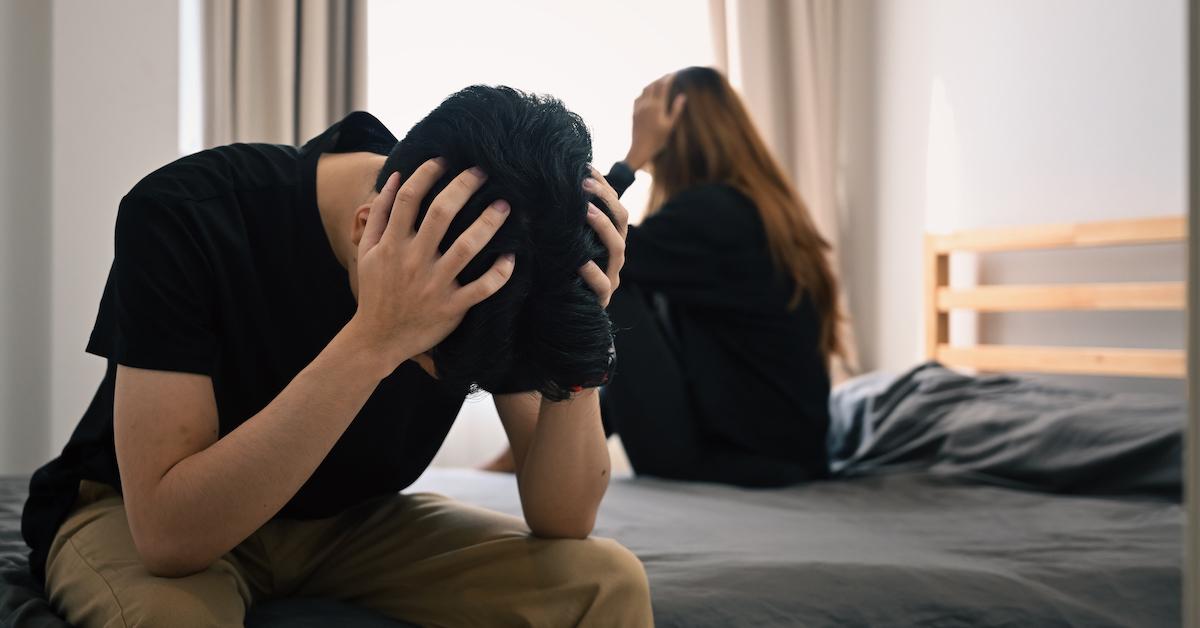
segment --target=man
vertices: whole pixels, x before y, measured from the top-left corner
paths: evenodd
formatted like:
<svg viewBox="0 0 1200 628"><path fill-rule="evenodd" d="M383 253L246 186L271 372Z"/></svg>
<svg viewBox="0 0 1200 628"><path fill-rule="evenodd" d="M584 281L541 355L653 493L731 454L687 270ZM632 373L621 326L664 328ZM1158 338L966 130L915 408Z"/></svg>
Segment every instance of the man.
<svg viewBox="0 0 1200 628"><path fill-rule="evenodd" d="M557 102L504 88L472 87L451 96L399 142L369 114L353 113L301 148L241 144L203 151L146 176L123 200L117 220L115 257L88 350L109 359L106 377L62 455L35 473L22 527L54 607L78 626L236 626L254 600L280 596L318 596L346 600L422 625L650 625L646 577L636 557L614 542L588 538L610 471L595 388L609 377L614 359L605 306L620 277L626 214L613 191L590 167L590 138L581 120ZM491 390L514 453L525 522L434 495L398 495L428 466L471 386Z"/></svg>

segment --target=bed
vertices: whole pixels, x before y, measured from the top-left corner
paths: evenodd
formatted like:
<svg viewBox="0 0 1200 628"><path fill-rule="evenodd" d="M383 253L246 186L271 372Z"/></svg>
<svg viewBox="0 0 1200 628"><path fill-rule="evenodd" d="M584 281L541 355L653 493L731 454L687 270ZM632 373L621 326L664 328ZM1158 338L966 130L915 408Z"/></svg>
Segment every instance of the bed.
<svg viewBox="0 0 1200 628"><path fill-rule="evenodd" d="M783 490L748 491L719 486L636 479L614 481L607 496L596 534L618 538L643 559L651 582L656 621L659 626L1178 626L1180 617L1181 511L1176 503L1051 496L998 487L977 486L924 474L900 474L824 483ZM20 570L24 554L14 524L23 494L23 480L7 479L2 483L4 520L0 548L6 596L27 594L22 606L6 598L9 626L57 626L34 583ZM432 470L414 489L432 490L498 510L518 514L516 490L511 477L469 470ZM277 603L257 611L249 625L399 626L342 605L302 603ZM323 615L338 621L311 623Z"/></svg>
<svg viewBox="0 0 1200 628"><path fill-rule="evenodd" d="M1183 376L1182 352L1135 349L949 346L946 313L955 307L1069 308L1183 307L1171 288L1074 286L1065 291L1033 286L952 290L946 285L950 250L1182 242L1182 219L938 236L927 241L929 357L934 360L902 374L871 374L839 387L830 403L835 418L830 440L832 479L784 489L758 490L640 478L613 479L595 533L620 540L644 561L658 626L1172 626L1180 625L1184 514L1180 505L1182 438L1186 407L1181 399L1062 388L997 371L1040 371L1168 377ZM0 478L0 617L6 626L62 627L24 566L25 554L17 529L27 478ZM282 600L255 606L246 623L252 626L399 626L403 624L328 600ZM470 470L431 469L409 490L437 492L504 512L520 513L513 477ZM949 366L967 366L984 372L965 375Z"/></svg>

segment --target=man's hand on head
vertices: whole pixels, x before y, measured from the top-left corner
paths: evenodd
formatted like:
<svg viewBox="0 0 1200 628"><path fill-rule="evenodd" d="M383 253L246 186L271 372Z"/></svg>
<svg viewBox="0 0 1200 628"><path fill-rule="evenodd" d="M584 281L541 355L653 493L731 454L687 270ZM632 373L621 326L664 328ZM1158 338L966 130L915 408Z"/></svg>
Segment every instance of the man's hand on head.
<svg viewBox="0 0 1200 628"><path fill-rule="evenodd" d="M378 348L381 368L386 375L402 362L427 351L448 336L462 320L468 309L499 291L513 274L514 256L502 255L483 276L461 287L455 279L501 228L511 209L503 199L492 203L443 255L437 249L456 214L485 182L488 176L476 167L460 173L433 201L419 229L415 225L421 202L446 170L443 160L435 159L421 164L401 187L398 173L393 173L373 203L359 244L357 269L358 309L347 327L362 335L365 346Z"/></svg>
<svg viewBox="0 0 1200 628"><path fill-rule="evenodd" d="M565 401L552 401L534 394L496 395L496 406L509 438L511 448L493 468L515 470L525 520L535 535L547 538L586 538L593 529L600 502L607 488L611 465L601 419L597 388L576 388ZM619 284L619 274L623 265L628 213L607 181L593 168L583 183L585 191L599 199L611 211L612 219L590 202L586 220L608 251L607 268L603 269L590 260L577 271L605 307Z"/></svg>
<svg viewBox="0 0 1200 628"><path fill-rule="evenodd" d="M625 240L627 232L628 214L615 191L595 168L591 168L591 176L584 180L583 185L586 191L600 198L614 215L611 220L596 205L589 203L587 218L588 223L596 232L608 251L608 263L606 269L602 269L593 261L589 261L579 269L579 273L592 290L598 295L601 305L607 307L612 295L618 287L620 279L619 274L624 262Z"/></svg>

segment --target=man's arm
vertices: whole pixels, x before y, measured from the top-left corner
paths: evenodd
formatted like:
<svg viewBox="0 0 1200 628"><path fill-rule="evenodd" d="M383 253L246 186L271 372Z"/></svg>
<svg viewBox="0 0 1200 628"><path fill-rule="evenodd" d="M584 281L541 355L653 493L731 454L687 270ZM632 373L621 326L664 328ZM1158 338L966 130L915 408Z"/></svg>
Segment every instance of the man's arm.
<svg viewBox="0 0 1200 628"><path fill-rule="evenodd" d="M524 516L532 532L538 536L550 538L586 538L592 531L600 502L606 490L610 473L610 462L606 440L601 423L597 389L587 389L562 402L545 401L536 393L520 393L494 396L494 401L510 443Z"/></svg>
<svg viewBox="0 0 1200 628"><path fill-rule="evenodd" d="M600 502L606 490L610 473L610 461L600 413L598 388L577 391L570 399L559 402L547 401L534 394L496 395L495 404L509 439L525 520L535 535L550 537L584 538L592 532ZM594 168L583 184L586 190L600 198L612 213L612 220L592 204L586 218L608 250L608 268L602 269L591 260L578 270L605 308L618 285L623 264L628 216L615 191Z"/></svg>
<svg viewBox="0 0 1200 628"><path fill-rule="evenodd" d="M210 377L200 375L117 367L114 413L115 440L130 530L144 564L156 576L183 576L203 569L270 519L299 489L332 448L387 371L382 360L372 360L373 350L364 337L347 328L263 410L219 441L217 411Z"/></svg>
<svg viewBox="0 0 1200 628"><path fill-rule="evenodd" d="M419 231L414 229L420 202L445 170L436 159L420 166L401 189L394 174L369 209L358 247L358 308L355 315L313 362L298 374L272 402L225 437L218 439L218 420L211 380L206 376L119 367L116 379L114 425L117 455L130 530L143 563L155 575L180 576L200 571L249 536L287 503L324 459L379 383L402 362L429 349L451 332L470 307L498 291L512 273L513 258L502 257L479 279L461 288L454 279L497 231L509 212L502 200L495 203L439 257L436 249L454 215L487 178L475 170L462 173L436 197Z"/></svg>

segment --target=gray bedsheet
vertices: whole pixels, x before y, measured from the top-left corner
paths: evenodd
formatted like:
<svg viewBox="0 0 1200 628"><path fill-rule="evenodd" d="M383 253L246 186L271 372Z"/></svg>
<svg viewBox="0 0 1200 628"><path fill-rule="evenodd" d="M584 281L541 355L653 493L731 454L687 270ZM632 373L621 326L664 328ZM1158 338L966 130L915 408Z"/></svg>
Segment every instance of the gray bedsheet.
<svg viewBox="0 0 1200 628"><path fill-rule="evenodd" d="M901 474L812 484L788 489L755 491L712 485L640 479L615 481L606 496L596 534L617 538L642 558L649 575L658 626L1178 626L1180 619L1182 509L1175 503L1045 495L1005 488L962 484L950 478ZM420 479L412 489L434 491L515 515L520 511L512 477L465 470L435 470Z"/></svg>
<svg viewBox="0 0 1200 628"><path fill-rule="evenodd" d="M1057 496L965 484L926 475L895 475L815 484L788 489L753 491L720 486L639 479L613 481L599 517L597 534L617 538L643 559L650 579L657 623L660 627L689 626L1178 626L1180 618L1181 508L1173 503ZM62 628L27 573L16 519L24 493L24 479L0 480L0 625ZM520 511L513 477L467 470L434 469L421 478L412 490L434 491L515 515ZM378 616L331 602L300 600L259 606L250 620L260 626L395 626Z"/></svg>

